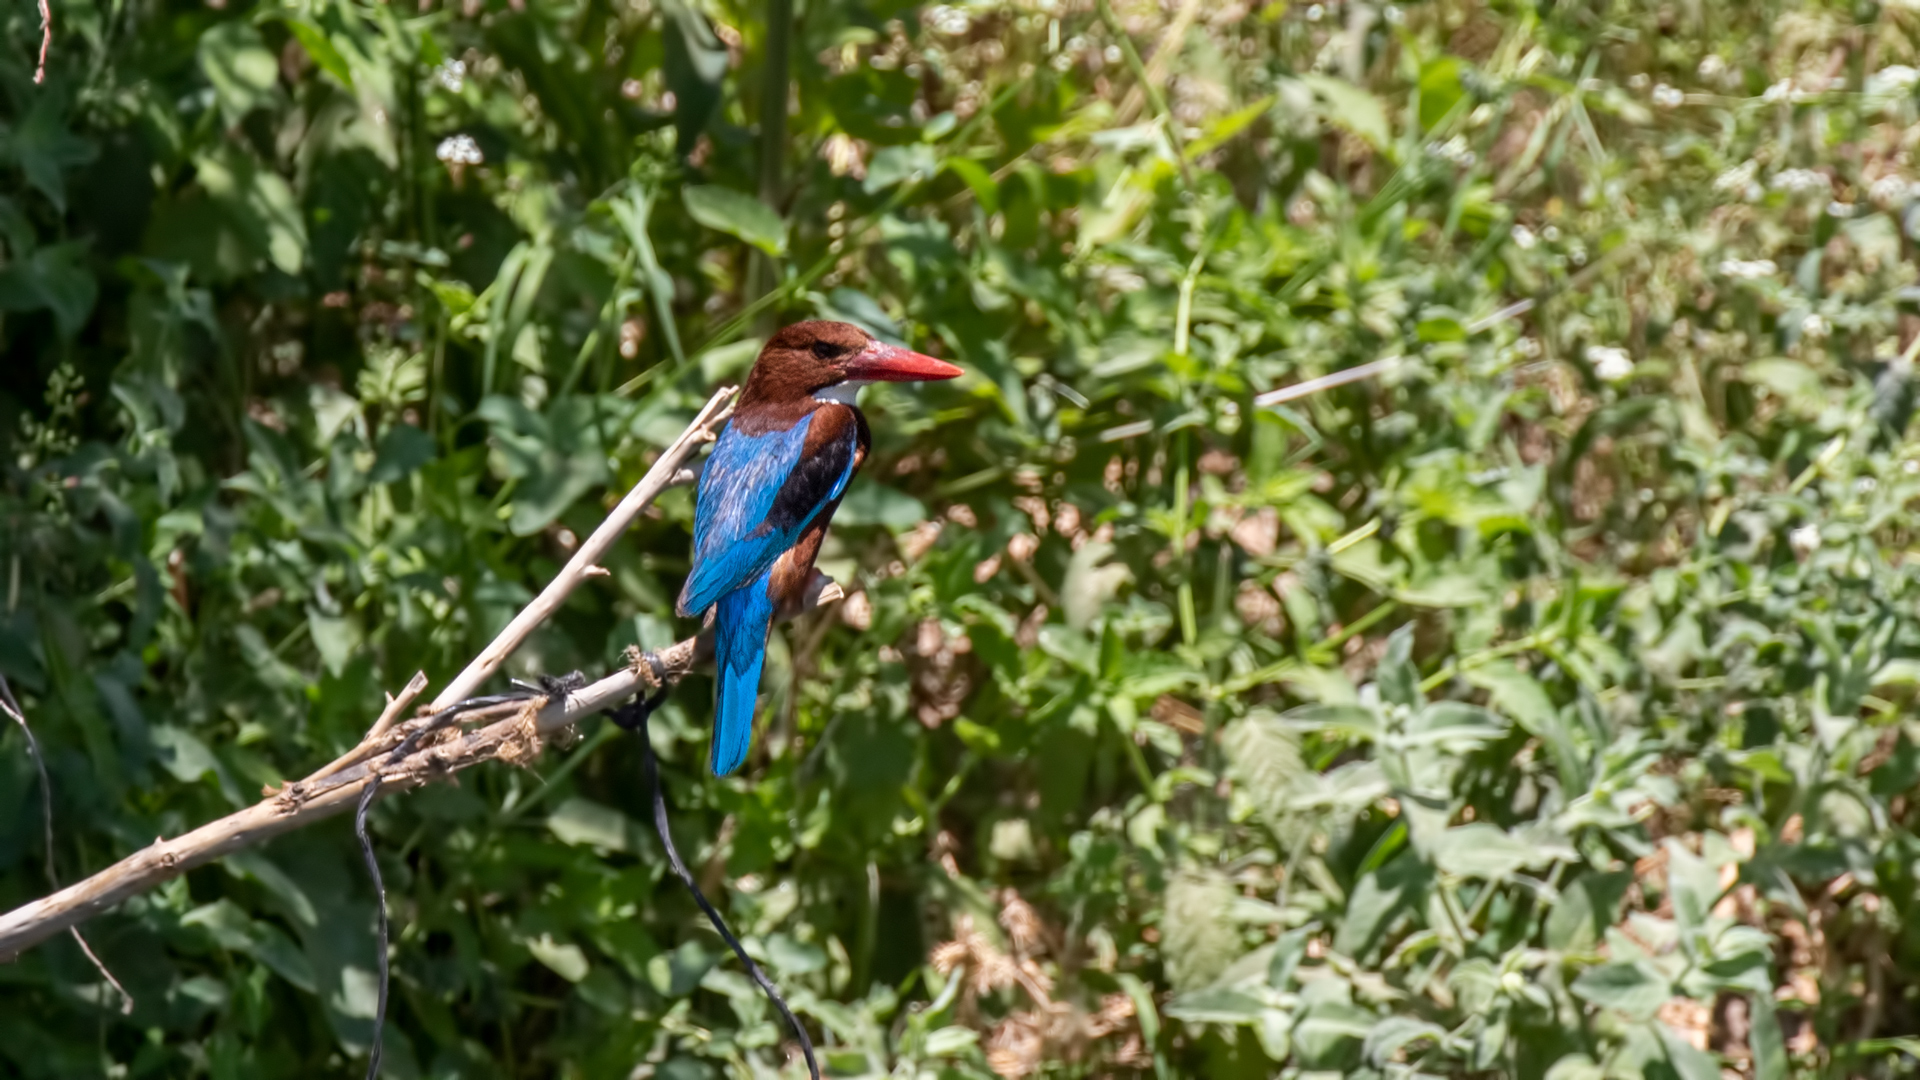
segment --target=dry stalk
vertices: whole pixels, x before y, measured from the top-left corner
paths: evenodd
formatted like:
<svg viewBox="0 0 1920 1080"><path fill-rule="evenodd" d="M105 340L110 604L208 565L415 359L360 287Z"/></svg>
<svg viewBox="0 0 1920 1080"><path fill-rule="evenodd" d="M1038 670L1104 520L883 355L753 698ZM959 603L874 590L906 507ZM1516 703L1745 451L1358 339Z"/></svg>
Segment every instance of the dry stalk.
<svg viewBox="0 0 1920 1080"><path fill-rule="evenodd" d="M641 662L558 699L533 699L474 711L462 719L479 725L436 734L396 761L390 756L425 720L397 720L426 685L419 674L387 705L361 745L307 778L272 791L259 803L170 840L164 838L84 880L0 916L0 963L12 960L26 950L184 872L269 839L354 809L364 788L378 773L381 795L414 788L498 757L521 762L549 735L656 685L653 671ZM700 444L711 440L730 412L731 387L718 391L554 579L437 698L431 712L468 697L597 568L597 561L660 492L697 474L685 461ZM664 683L674 684L711 652L711 632L703 632L656 653ZM802 611L839 598L840 587L817 574Z"/></svg>

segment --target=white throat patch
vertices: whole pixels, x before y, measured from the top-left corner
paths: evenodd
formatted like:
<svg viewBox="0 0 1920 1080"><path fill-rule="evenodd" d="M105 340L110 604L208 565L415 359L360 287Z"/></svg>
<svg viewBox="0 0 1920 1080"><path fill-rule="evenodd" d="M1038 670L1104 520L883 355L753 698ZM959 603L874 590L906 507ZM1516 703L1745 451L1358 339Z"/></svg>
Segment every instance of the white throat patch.
<svg viewBox="0 0 1920 1080"><path fill-rule="evenodd" d="M823 402L832 402L851 406L856 404L857 396L861 388L869 385L869 381L861 380L850 380L816 391L814 395L815 400Z"/></svg>

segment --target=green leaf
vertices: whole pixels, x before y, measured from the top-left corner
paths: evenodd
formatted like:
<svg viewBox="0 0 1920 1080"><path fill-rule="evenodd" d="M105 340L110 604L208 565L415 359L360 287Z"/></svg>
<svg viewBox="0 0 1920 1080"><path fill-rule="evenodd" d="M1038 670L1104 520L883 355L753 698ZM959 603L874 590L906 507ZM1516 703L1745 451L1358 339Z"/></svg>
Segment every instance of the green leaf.
<svg viewBox="0 0 1920 1080"><path fill-rule="evenodd" d="M946 1026L928 1033L924 1047L925 1053L932 1057L949 1057L961 1055L978 1044L979 1034L971 1029L955 1026Z"/></svg>
<svg viewBox="0 0 1920 1080"><path fill-rule="evenodd" d="M1462 76L1467 69L1466 62L1452 56L1442 56L1427 62L1421 69L1419 79L1419 121L1423 132L1430 131L1450 114L1465 93Z"/></svg>
<svg viewBox="0 0 1920 1080"><path fill-rule="evenodd" d="M986 168L973 160L961 157L948 157L941 162L941 168L959 177L973 194L981 209L988 214L996 213L999 208L999 188Z"/></svg>
<svg viewBox="0 0 1920 1080"><path fill-rule="evenodd" d="M43 309L50 311L61 337L72 338L84 326L97 300L97 282L85 265L85 244L76 241L38 248L29 256L0 269L0 310L21 312Z"/></svg>
<svg viewBox="0 0 1920 1080"><path fill-rule="evenodd" d="M586 492L606 481L608 460L595 434L597 415L590 400L568 397L554 403L547 415L536 414L517 399L495 396L483 400L476 413L490 424L497 468L506 476L520 481L509 518L509 526L515 534L525 536L541 531Z"/></svg>
<svg viewBox="0 0 1920 1080"><path fill-rule="evenodd" d="M237 124L255 109L275 104L279 69L278 63L253 25L243 21L224 21L199 37L197 52L199 66L213 87L225 122L229 125Z"/></svg>
<svg viewBox="0 0 1920 1080"><path fill-rule="evenodd" d="M1575 995L1593 1004L1619 1010L1633 1016L1651 1016L1673 993L1668 981L1643 962L1600 964L1583 972L1568 987Z"/></svg>
<svg viewBox="0 0 1920 1080"><path fill-rule="evenodd" d="M1363 1057L1377 1067L1383 1067L1397 1059L1401 1052L1420 1040L1430 1040L1437 1044L1445 1043L1447 1030L1431 1022L1408 1016L1390 1016L1382 1019L1368 1032L1363 1043Z"/></svg>
<svg viewBox="0 0 1920 1080"><path fill-rule="evenodd" d="M569 942L559 941L546 933L528 940L524 943L534 958L567 981L577 983L586 978L590 970L590 964L583 950L578 946Z"/></svg>
<svg viewBox="0 0 1920 1080"><path fill-rule="evenodd" d="M667 86L675 95L674 122L677 134L677 149L682 156L693 153L699 133L704 131L721 101L723 83L729 68L728 50L715 33L705 14L683 0L664 0L661 8L668 24L662 36L664 51L662 70Z"/></svg>
<svg viewBox="0 0 1920 1080"><path fill-rule="evenodd" d="M320 27L306 20L283 15L281 20L313 61L322 69L348 89L352 89L354 85L351 70L344 56Z"/></svg>
<svg viewBox="0 0 1920 1080"><path fill-rule="evenodd" d="M875 154L868 165L862 188L871 195L901 182L923 179L933 174L940 167L933 148L923 143L911 143L903 145L883 148Z"/></svg>
<svg viewBox="0 0 1920 1080"><path fill-rule="evenodd" d="M1168 1001L1163 1011L1167 1017L1192 1023L1250 1024L1258 1020L1266 1007L1259 998L1242 991L1220 987L1211 987L1190 993L1179 995Z"/></svg>
<svg viewBox="0 0 1920 1080"><path fill-rule="evenodd" d="M618 810L575 795L561 803L547 819L548 830L563 843L588 846L611 852L632 851L632 839L636 832L634 822Z"/></svg>
<svg viewBox="0 0 1920 1080"><path fill-rule="evenodd" d="M1318 74L1307 74L1299 77L1323 102L1327 119L1359 136L1375 149L1383 149L1391 143L1392 135L1385 110L1377 98L1365 89L1333 76Z"/></svg>
<svg viewBox="0 0 1920 1080"><path fill-rule="evenodd" d="M876 480L852 484L835 516L835 523L858 526L881 526L898 531L909 529L927 520L928 514L925 506L915 498Z"/></svg>
<svg viewBox="0 0 1920 1080"><path fill-rule="evenodd" d="M93 143L74 134L67 126L63 101L54 95L36 94L22 121L10 129L0 125L0 161L10 162L21 169L30 185L41 192L56 208L64 211L66 207L65 173L70 168L94 160L96 150Z"/></svg>
<svg viewBox="0 0 1920 1080"><path fill-rule="evenodd" d="M749 195L717 185L683 187L682 195L685 206L694 220L705 226L738 238L776 257L786 254L786 226L775 211Z"/></svg>
<svg viewBox="0 0 1920 1080"><path fill-rule="evenodd" d="M1523 838L1486 822L1474 822L1446 829L1429 841L1429 849L1439 869L1448 874L1494 880L1506 880L1522 869L1543 869L1555 861L1574 858L1575 852L1564 845L1544 844L1535 838Z"/></svg>
<svg viewBox="0 0 1920 1080"><path fill-rule="evenodd" d="M1670 1065L1679 1080L1721 1080L1722 1073L1719 1065L1713 1056L1697 1048L1686 1038L1664 1024L1657 1024L1656 1030Z"/></svg>
<svg viewBox="0 0 1920 1080"><path fill-rule="evenodd" d="M438 448L433 438L416 426L402 422L391 425L381 438L373 467L368 475L368 482L376 484L389 483L405 478L438 456Z"/></svg>
<svg viewBox="0 0 1920 1080"><path fill-rule="evenodd" d="M231 148L194 159L197 179L256 257L265 258L284 273L297 274L303 269L307 248L305 225L291 188L286 180L245 153Z"/></svg>
<svg viewBox="0 0 1920 1080"><path fill-rule="evenodd" d="M1398 919L1418 913L1424 906L1433 879L1432 870L1410 852L1403 852L1381 867L1362 876L1355 885L1346 906L1345 917L1334 937L1334 948L1341 954L1358 958L1370 958Z"/></svg>
<svg viewBox="0 0 1920 1080"><path fill-rule="evenodd" d="M1607 928L1614 924L1632 877L1630 870L1612 872L1587 871L1564 888L1547 917L1544 930L1544 942L1548 948L1560 951L1588 951L1601 941Z"/></svg>
<svg viewBox="0 0 1920 1080"><path fill-rule="evenodd" d="M1784 1038L1770 991L1750 995L1750 1025L1748 1041L1752 1055L1754 1080L1786 1080L1790 1075L1790 1067Z"/></svg>

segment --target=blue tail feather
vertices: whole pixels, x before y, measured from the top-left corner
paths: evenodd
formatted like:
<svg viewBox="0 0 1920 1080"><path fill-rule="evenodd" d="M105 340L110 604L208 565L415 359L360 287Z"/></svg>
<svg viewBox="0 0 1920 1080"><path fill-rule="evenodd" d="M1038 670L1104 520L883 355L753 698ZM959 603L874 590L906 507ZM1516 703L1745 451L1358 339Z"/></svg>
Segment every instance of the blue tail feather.
<svg viewBox="0 0 1920 1080"><path fill-rule="evenodd" d="M750 748L760 680L773 609L769 588L771 572L767 570L745 586L722 597L717 604L715 622L718 677L713 738L710 753L710 769L715 776L726 776L741 766Z"/></svg>

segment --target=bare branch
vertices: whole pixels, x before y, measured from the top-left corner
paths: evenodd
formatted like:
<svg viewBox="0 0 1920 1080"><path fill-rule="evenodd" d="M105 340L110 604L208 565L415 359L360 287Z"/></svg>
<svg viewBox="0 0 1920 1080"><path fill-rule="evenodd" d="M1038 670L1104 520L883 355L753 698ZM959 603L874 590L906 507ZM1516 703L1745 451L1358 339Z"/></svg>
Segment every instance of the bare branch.
<svg viewBox="0 0 1920 1080"><path fill-rule="evenodd" d="M637 660L631 666L558 700L534 699L476 710L461 717L480 726L431 733L401 757L392 753L427 723L424 718L397 720L426 683L421 674L390 701L362 744L305 780L285 785L257 804L170 840L162 839L81 882L0 916L0 962L193 868L276 836L351 810L377 773L381 795L408 790L493 759L521 765L538 754L549 735L641 691L658 688L652 667ZM551 584L437 697L432 713L468 697L560 605L637 516L662 490L698 472L685 462L729 415L730 388L715 395L579 549ZM656 653L663 682L670 687L711 653L711 632L703 632ZM801 611L840 598L840 586L817 574Z"/></svg>
<svg viewBox="0 0 1920 1080"><path fill-rule="evenodd" d="M24 736L29 756L38 774L43 814L45 872L50 888L60 888L55 864L52 789L50 777L41 750L22 709L12 692L4 673L0 673L0 708L18 725ZM120 996L122 1014L131 1014L134 1004L132 996L110 971L75 925L68 929L82 951L103 978Z"/></svg>
<svg viewBox="0 0 1920 1080"><path fill-rule="evenodd" d="M676 481L685 458L699 445L715 437L716 430L731 412L732 387L717 391L688 428L660 456L648 472L583 543L549 585L509 623L474 661L441 691L433 701L432 710L437 712L469 696L504 662L535 629L560 608L572 590L591 575L590 570L652 500Z"/></svg>
<svg viewBox="0 0 1920 1080"><path fill-rule="evenodd" d="M47 57L52 37L52 16L49 0L39 0L39 8L42 24L42 36L34 78L34 84L39 85L44 83Z"/></svg>

